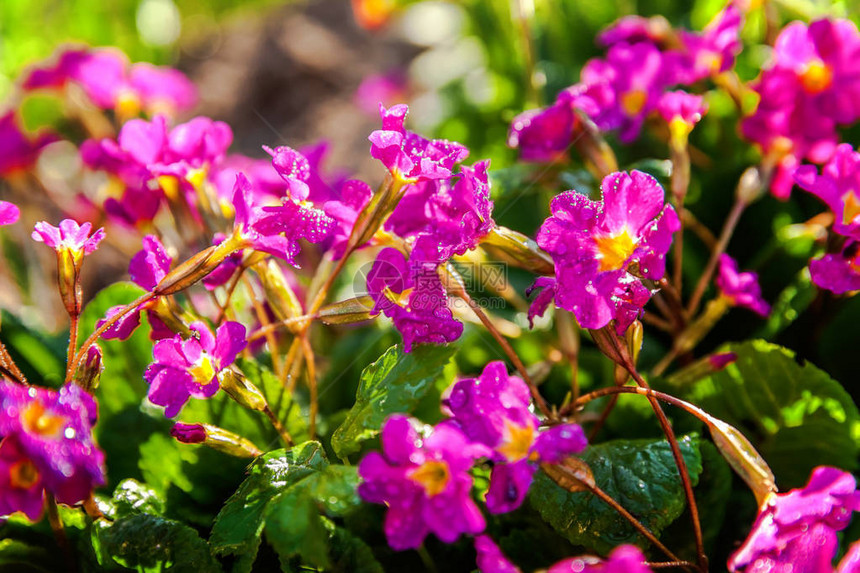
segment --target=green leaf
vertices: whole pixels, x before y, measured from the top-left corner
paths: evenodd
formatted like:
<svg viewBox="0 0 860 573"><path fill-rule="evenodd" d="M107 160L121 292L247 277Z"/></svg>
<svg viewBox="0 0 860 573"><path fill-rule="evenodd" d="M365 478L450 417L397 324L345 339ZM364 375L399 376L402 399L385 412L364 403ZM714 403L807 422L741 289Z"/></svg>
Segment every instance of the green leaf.
<svg viewBox="0 0 860 573"><path fill-rule="evenodd" d="M122 518L143 513L153 515L163 515L165 508L165 502L154 489L133 479L126 479L119 483L114 491L112 501L115 513L114 518Z"/></svg>
<svg viewBox="0 0 860 573"><path fill-rule="evenodd" d="M18 539L1 539L0 544L0 572L13 573L17 572L28 573L49 573L60 570L65 566L60 556L54 551L49 551L44 547L32 545Z"/></svg>
<svg viewBox="0 0 860 573"><path fill-rule="evenodd" d="M294 487L278 495L268 504L265 515L265 532L267 541L277 552L283 564L288 562L290 557L301 556L306 563L317 567L324 568L329 566L327 541L328 535L316 507L304 488ZM289 570L288 565L283 568Z"/></svg>
<svg viewBox="0 0 860 573"><path fill-rule="evenodd" d="M753 443L772 469L781 489L800 486L805 483L812 468L819 465L832 465L851 471L858 467L858 452L860 448L860 413L847 392L825 372L809 363L800 365L789 350L760 340L728 345L725 350L737 353L738 359L722 371L711 374L695 383L684 397L714 416L735 426Z"/></svg>
<svg viewBox="0 0 860 573"><path fill-rule="evenodd" d="M616 440L589 447L580 457L591 467L596 484L636 517L657 536L683 512L685 505L685 496L670 447L665 439L653 440ZM542 472L538 472L529 492L530 503L553 528L572 543L604 555L619 543L648 544L631 525L611 507L589 492L570 492L559 486ZM678 439L680 447L694 486L703 469L697 434L689 434Z"/></svg>
<svg viewBox="0 0 860 573"><path fill-rule="evenodd" d="M168 489L173 485L184 491L189 492L193 490L195 486L186 474L183 467L183 462L193 463L197 461L197 452L192 448L178 446L172 438L164 434L154 433L140 448L139 466L145 481L160 495L166 496Z"/></svg>
<svg viewBox="0 0 860 573"><path fill-rule="evenodd" d="M2 310L0 314L0 341L6 346L14 361L26 376L41 384L47 383L51 385L59 386L64 379L68 332L55 336L33 330L26 325L16 316Z"/></svg>
<svg viewBox="0 0 860 573"><path fill-rule="evenodd" d="M211 533L210 543L215 554L244 554L256 550L265 522L266 506L279 494L290 486L316 472L324 470L328 464L320 444L313 442L307 442L288 450L276 450L259 457L249 466L248 476L218 514Z"/></svg>
<svg viewBox="0 0 860 573"><path fill-rule="evenodd" d="M102 521L94 525L94 542L101 565L109 567L115 563L125 567L135 568L139 571L152 572L170 571L176 573L200 573L221 571L221 567L211 554L208 545L195 530L179 522L147 514L139 514L117 520L111 526Z"/></svg>
<svg viewBox="0 0 860 573"><path fill-rule="evenodd" d="M376 559L370 547L361 539L343 528L337 527L331 539L331 552L332 570L354 573L383 573L383 567Z"/></svg>
<svg viewBox="0 0 860 573"><path fill-rule="evenodd" d="M377 435L385 419L393 413L410 413L435 381L443 372L445 366L456 351L455 345L418 345L408 354L403 352L400 345L395 345L387 350L377 361L366 367L362 373L356 396L356 401L343 424L332 435L332 446L337 455L342 458L359 451L361 442Z"/></svg>

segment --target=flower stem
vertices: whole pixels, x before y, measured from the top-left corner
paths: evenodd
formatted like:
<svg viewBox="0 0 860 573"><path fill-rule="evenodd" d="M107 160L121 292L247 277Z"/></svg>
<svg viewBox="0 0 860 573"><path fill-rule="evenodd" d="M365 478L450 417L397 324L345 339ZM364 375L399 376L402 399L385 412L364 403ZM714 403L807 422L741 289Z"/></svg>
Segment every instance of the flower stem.
<svg viewBox="0 0 860 573"><path fill-rule="evenodd" d="M63 523L58 511L58 507L55 499L52 494L46 494L45 501L48 519L58 545L63 553L68 571L78 571L75 559L70 547Z"/></svg>
<svg viewBox="0 0 860 573"><path fill-rule="evenodd" d="M720 257L725 251L729 241L738 223L741 216L747 205L747 203L741 199L737 198L728 217L725 222L716 245L712 251L711 256L696 286L693 294L687 306L687 315L693 317L697 311L702 298L716 268Z"/></svg>
<svg viewBox="0 0 860 573"><path fill-rule="evenodd" d="M281 439L288 448L293 446L294 444L292 437L275 414L267 404L263 410L264 413L270 421L272 425L278 433Z"/></svg>
<svg viewBox="0 0 860 573"><path fill-rule="evenodd" d="M528 373L524 365L508 342L501 334L480 306L474 301L457 280L447 280L448 285L452 293L466 302L492 336L497 341L520 375L527 384L538 408L545 417L550 420L554 420L558 417L549 407Z"/></svg>
<svg viewBox="0 0 860 573"><path fill-rule="evenodd" d="M694 532L699 568L703 572L708 570L708 560L705 554L699 513L686 463L681 453L678 442L670 423L657 399L653 394L648 394L648 399L663 431L670 445L675 462L679 472L691 516ZM627 361L623 365L628 371L640 387L650 391L650 387L631 362Z"/></svg>
<svg viewBox="0 0 860 573"><path fill-rule="evenodd" d="M75 368L75 361L74 361L76 350L78 334L79 319L79 315L70 314L70 331L67 355L67 365L65 378L66 382L71 381Z"/></svg>
<svg viewBox="0 0 860 573"><path fill-rule="evenodd" d="M668 557L674 561L680 561L679 557L670 550L649 530L627 510L617 501L595 484L591 484L583 481L580 482L592 493L611 507L623 517L641 534L650 541L653 545L661 550Z"/></svg>

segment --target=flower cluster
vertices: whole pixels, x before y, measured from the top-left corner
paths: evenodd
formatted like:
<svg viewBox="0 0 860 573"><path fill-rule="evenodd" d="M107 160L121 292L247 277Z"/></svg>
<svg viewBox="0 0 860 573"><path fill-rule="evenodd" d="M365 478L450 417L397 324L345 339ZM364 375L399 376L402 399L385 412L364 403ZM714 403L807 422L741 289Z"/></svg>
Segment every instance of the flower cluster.
<svg viewBox="0 0 860 573"><path fill-rule="evenodd" d="M580 82L562 91L552 105L544 109L527 111L513 119L508 142L511 147L519 148L522 159L533 161L549 161L565 153L583 128L581 118L576 114L585 114L601 131L618 131L621 142L628 143L637 138L646 119L651 113L673 105L671 100L678 97L667 92L672 86L689 86L701 80L730 70L741 47L739 33L743 20L741 10L731 2L701 33L671 29L664 20L633 17L623 19L600 35L601 42L609 48L606 57L590 60L582 69Z"/></svg>
<svg viewBox="0 0 860 573"><path fill-rule="evenodd" d="M530 399L528 387L520 378L508 376L503 362L493 362L487 365L479 378L459 380L446 393L442 408L450 417L420 439L413 422L404 416L393 416L387 420L382 430L383 453L372 452L363 459L359 467L359 474L363 480L358 492L366 501L385 504L389 507L385 523L385 533L393 549L418 548L430 531L446 543L453 543L462 533L475 535L484 531L485 522L470 494L472 483L469 471L480 457L494 464L485 503L492 514L513 511L522 504L539 463L558 463L571 455L582 452L588 444L582 430L577 424L566 424L539 431L540 421L529 409ZM479 550L491 551L494 546L489 538L479 537L475 539Z"/></svg>
<svg viewBox="0 0 860 573"><path fill-rule="evenodd" d="M600 329L614 319L616 331L621 334L638 317L651 295L649 288L643 284L642 279L659 280L665 273L665 256L671 244L672 234L680 228L678 216L671 205L664 205L664 191L653 177L638 171L611 174L602 181L602 200L595 202L574 191L565 192L554 198L551 205L552 216L545 221L537 236L537 243L551 255L555 264L556 276L554 281L544 280L535 285L551 289L558 306L573 313L582 328ZM536 298L531 315L542 314L551 300L547 295Z"/></svg>
<svg viewBox="0 0 860 573"><path fill-rule="evenodd" d="M56 391L17 384L0 379L0 493L0 517L19 511L36 521L41 516L46 492L62 503L72 505L86 500L94 488L105 484L104 455L93 442L92 428L97 418L97 407L93 398L76 385L68 384Z"/></svg>
<svg viewBox="0 0 860 573"><path fill-rule="evenodd" d="M860 119L860 79L858 59L860 55L860 34L854 24L847 20L823 19L811 23L793 22L783 29L776 40L772 60L753 87L760 97L757 110L742 122L741 129L745 137L756 143L777 167L771 190L778 197L787 198L793 185L792 174L803 159L822 164L832 157L839 140L837 127L851 124Z"/></svg>
<svg viewBox="0 0 860 573"><path fill-rule="evenodd" d="M75 47L61 50L55 55L53 63L36 66L24 77L23 88L28 91L41 90L64 91L74 86L82 90L91 102L99 108L114 110L126 117L133 117L142 111L148 114L160 112L174 113L189 110L197 103L197 90L184 74L172 68L154 66L148 63L131 64L123 53L117 50L102 48Z"/></svg>
<svg viewBox="0 0 860 573"><path fill-rule="evenodd" d="M402 197L385 223L384 229L406 240L412 247L408 258L393 248L382 249L367 277L367 291L374 301L373 314L384 312L394 323L403 336L406 352L410 351L414 343L442 343L454 341L462 334L463 325L456 320L448 307L446 290L439 275L440 269L452 256L464 254L475 247L494 227L488 175L489 161L481 161L472 166L461 166L459 174L452 175L453 166L466 157L469 151L459 144L438 140L428 140L403 128L407 108L404 104L387 109L381 108L384 129L371 134L371 153L387 167L398 186L403 186Z"/></svg>

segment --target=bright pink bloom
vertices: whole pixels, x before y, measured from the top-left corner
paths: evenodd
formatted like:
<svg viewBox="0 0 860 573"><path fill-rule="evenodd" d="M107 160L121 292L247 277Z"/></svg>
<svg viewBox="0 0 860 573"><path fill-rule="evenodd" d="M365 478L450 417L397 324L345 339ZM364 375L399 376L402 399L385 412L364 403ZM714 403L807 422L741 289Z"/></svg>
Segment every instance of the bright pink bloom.
<svg viewBox="0 0 860 573"><path fill-rule="evenodd" d="M389 545L396 550L419 548L428 533L433 533L445 543L453 543L462 534L478 534L485 529L485 519L471 497L472 479L469 472L475 460L486 453L483 447L473 444L453 425L443 423L435 427L430 434L421 438L409 418L402 415L388 417L382 429L381 438L383 452L369 452L359 464L358 472L363 481L358 488L359 495L367 502L384 504L388 507L384 527Z"/></svg>
<svg viewBox="0 0 860 573"><path fill-rule="evenodd" d="M750 534L740 549L729 558L728 567L731 572L742 571L749 573L789 573L793 571L832 571L832 562L838 547L837 533L847 527L854 511L860 511L860 493L856 489L856 480L851 474L832 467L821 466L814 469L806 486L800 489L794 489L784 494L772 494L762 507Z"/></svg>
<svg viewBox="0 0 860 573"><path fill-rule="evenodd" d="M57 391L22 385L0 379L0 436L3 440L0 450L0 475L0 483L5 482L13 487L10 491L0 486L0 514L6 514L10 510L23 510L32 518L41 512L35 505L36 496L41 500L41 487L45 488L56 497L59 502L71 505L87 499L93 488L105 484L104 455L96 446L92 437L92 429L97 417L96 403L89 394L74 384L67 384Z"/></svg>
<svg viewBox="0 0 860 573"><path fill-rule="evenodd" d="M813 165L803 165L794 172L794 179L800 187L812 193L825 202L834 214L833 230L837 233L860 241L860 153L855 152L850 144L841 144L837 149L833 157L823 168L820 175Z"/></svg>
<svg viewBox="0 0 860 573"><path fill-rule="evenodd" d="M671 205L664 205L664 191L653 177L639 171L613 173L603 180L601 201L595 202L573 191L563 193L552 200L552 216L545 221L537 236L537 243L552 256L556 270L555 301L558 306L573 312L582 328L599 329L615 319L617 332L623 332L638 315L651 294L639 279L659 280L665 273L665 256L670 247L673 233L681 228L678 216Z"/></svg>
<svg viewBox="0 0 860 573"><path fill-rule="evenodd" d="M730 301L732 305L747 308L766 318L770 312L770 306L762 297L757 274L753 272L740 272L736 261L726 254L721 254L719 261L719 271L715 281L722 295Z"/></svg>
<svg viewBox="0 0 860 573"><path fill-rule="evenodd" d="M148 113L185 111L193 107L197 100L197 90L184 74L171 68L159 67L146 63L130 65L126 56L117 50L106 48L73 48L62 50L53 65L34 68L25 79L23 84L24 90L51 89L64 89L69 82L79 85L94 104L102 109L116 109L136 113L141 109Z"/></svg>
<svg viewBox="0 0 860 573"><path fill-rule="evenodd" d="M658 111L665 121L672 127L673 123L681 122L688 130L693 128L701 119L707 110L707 105L704 101L703 97L680 90L676 91L665 92L661 97L658 104Z"/></svg>
<svg viewBox="0 0 860 573"><path fill-rule="evenodd" d="M206 438L206 431L202 424L188 424L180 422L176 422L170 431L171 435L181 443L194 444L202 443Z"/></svg>
<svg viewBox="0 0 860 573"><path fill-rule="evenodd" d="M821 288L840 294L853 291L860 290L860 241L849 240L840 253L831 253L810 261L809 265L812 282Z"/></svg>
<svg viewBox="0 0 860 573"><path fill-rule="evenodd" d="M90 236L92 225L88 221L81 225L71 219L65 219L59 223L59 227L55 227L44 221L37 223L32 234L33 240L44 243L58 252L66 250L70 251L76 259L94 252L105 235L104 229L100 228Z"/></svg>
<svg viewBox="0 0 860 573"><path fill-rule="evenodd" d="M493 467L486 502L490 513L505 513L518 508L524 500L540 462L558 463L570 455L582 452L588 444L581 427L576 424L555 426L545 431L539 431L540 421L529 409L531 399L528 387L519 377L508 376L504 362L494 361L486 366L480 377L460 380L452 386L443 404L450 413L453 421L471 441L485 445L492 450Z"/></svg>
<svg viewBox="0 0 860 573"><path fill-rule="evenodd" d="M838 140L837 126L852 124L860 117L860 34L851 21L823 19L811 23L793 22L783 29L776 41L772 64L753 87L762 96L758 109L742 123L742 133L780 163L772 191L780 198L788 197L793 182L789 176L803 158L818 164L827 161L834 153Z"/></svg>
<svg viewBox="0 0 860 573"><path fill-rule="evenodd" d="M165 415L169 418L175 417L190 397L209 398L219 390L219 374L230 366L247 344L245 326L235 322L226 322L218 328L214 337L204 322L194 322L189 326L194 336L184 340L178 334L172 339L158 340L153 349L154 362L146 369L145 378L150 385L148 396L152 403L165 407Z"/></svg>
<svg viewBox="0 0 860 573"><path fill-rule="evenodd" d="M399 104L387 109L380 104L380 114L382 118L382 129L373 132L369 137L371 144L371 155L380 161L395 177L411 183L429 179L444 179L450 177L455 164L465 159L468 155L468 150L460 144L443 140L429 140L405 129L404 124L408 106Z"/></svg>
<svg viewBox="0 0 860 573"><path fill-rule="evenodd" d="M410 352L414 343L443 344L454 341L462 335L464 325L453 318L453 313L448 307L447 295L439 277L437 269L440 263L432 238L424 236L417 240L409 261L394 247L381 250L366 279L367 292L374 300L373 315L382 312L391 319L403 338L405 352Z"/></svg>

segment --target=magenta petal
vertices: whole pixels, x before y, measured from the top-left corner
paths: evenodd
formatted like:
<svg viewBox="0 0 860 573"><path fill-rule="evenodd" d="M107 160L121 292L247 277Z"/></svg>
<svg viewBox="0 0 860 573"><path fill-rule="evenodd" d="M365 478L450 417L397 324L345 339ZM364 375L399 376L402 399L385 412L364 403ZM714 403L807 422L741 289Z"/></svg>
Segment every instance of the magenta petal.
<svg viewBox="0 0 860 573"><path fill-rule="evenodd" d="M474 542L475 548L477 555L476 560L476 564L480 573L520 573L520 569L510 562L495 543L488 535L483 534L475 537Z"/></svg>
<svg viewBox="0 0 860 573"><path fill-rule="evenodd" d="M404 508L390 507L385 518L384 529L388 543L392 549L400 551L408 549L417 549L422 543L428 532L428 527L422 515L413 507Z"/></svg>
<svg viewBox="0 0 860 573"><path fill-rule="evenodd" d="M190 324L189 329L197 335L196 339L203 351L211 354L215 348L215 338L207 325L200 321L195 321ZM192 363L196 361L196 354L194 359L190 354L186 353L186 357ZM185 351L185 346L182 347ZM197 352L196 350L191 352Z"/></svg>
<svg viewBox="0 0 860 573"><path fill-rule="evenodd" d="M0 226L12 224L18 220L20 216L20 211L18 207L10 202L0 201Z"/></svg>
<svg viewBox="0 0 860 573"><path fill-rule="evenodd" d="M639 171L633 170L629 174L621 172L608 175L601 183L601 188L603 195L604 210L603 223L604 228L614 234L627 229L631 235L639 235L644 229L660 212L663 208L664 202L664 193L662 188L652 176Z"/></svg>
<svg viewBox="0 0 860 573"><path fill-rule="evenodd" d="M148 395L149 400L154 404L165 407L165 416L169 418L175 417L190 397L187 388L194 383L191 375L184 371L171 368L166 368L160 370L151 380Z"/></svg>
<svg viewBox="0 0 860 573"><path fill-rule="evenodd" d="M134 331L140 324L140 319L141 309L139 308L122 317L102 334L102 338L106 340L114 339L125 340L129 338ZM101 319L96 323L96 328L100 328L107 320L112 317L125 307L121 305L109 308L105 319Z"/></svg>
<svg viewBox="0 0 860 573"><path fill-rule="evenodd" d="M410 461L416 449L418 441L418 434L407 416L401 415L395 415L388 418L381 431L381 438L383 445L383 451L386 458L391 464L404 464Z"/></svg>
<svg viewBox="0 0 860 573"><path fill-rule="evenodd" d="M247 344L246 337L246 330L244 326L237 322L228 321L217 329L214 350L214 355L218 363L218 368L223 369L232 364L239 352L243 350Z"/></svg>
<svg viewBox="0 0 860 573"><path fill-rule="evenodd" d="M541 461L552 463L559 463L570 455L580 453L587 447L588 443L582 428L577 424L565 424L552 427L540 433L535 444L535 449Z"/></svg>
<svg viewBox="0 0 860 573"><path fill-rule="evenodd" d="M129 266L129 271L132 281L145 290L152 290L168 273L173 259L167 253L164 247L155 235L146 235L143 240L143 250L139 251L131 260Z"/></svg>
<svg viewBox="0 0 860 573"><path fill-rule="evenodd" d="M510 512L518 508L524 500L533 479L534 474L538 468L526 460L522 460L518 462L497 464L493 467L486 499L487 507L490 513L497 514Z"/></svg>

